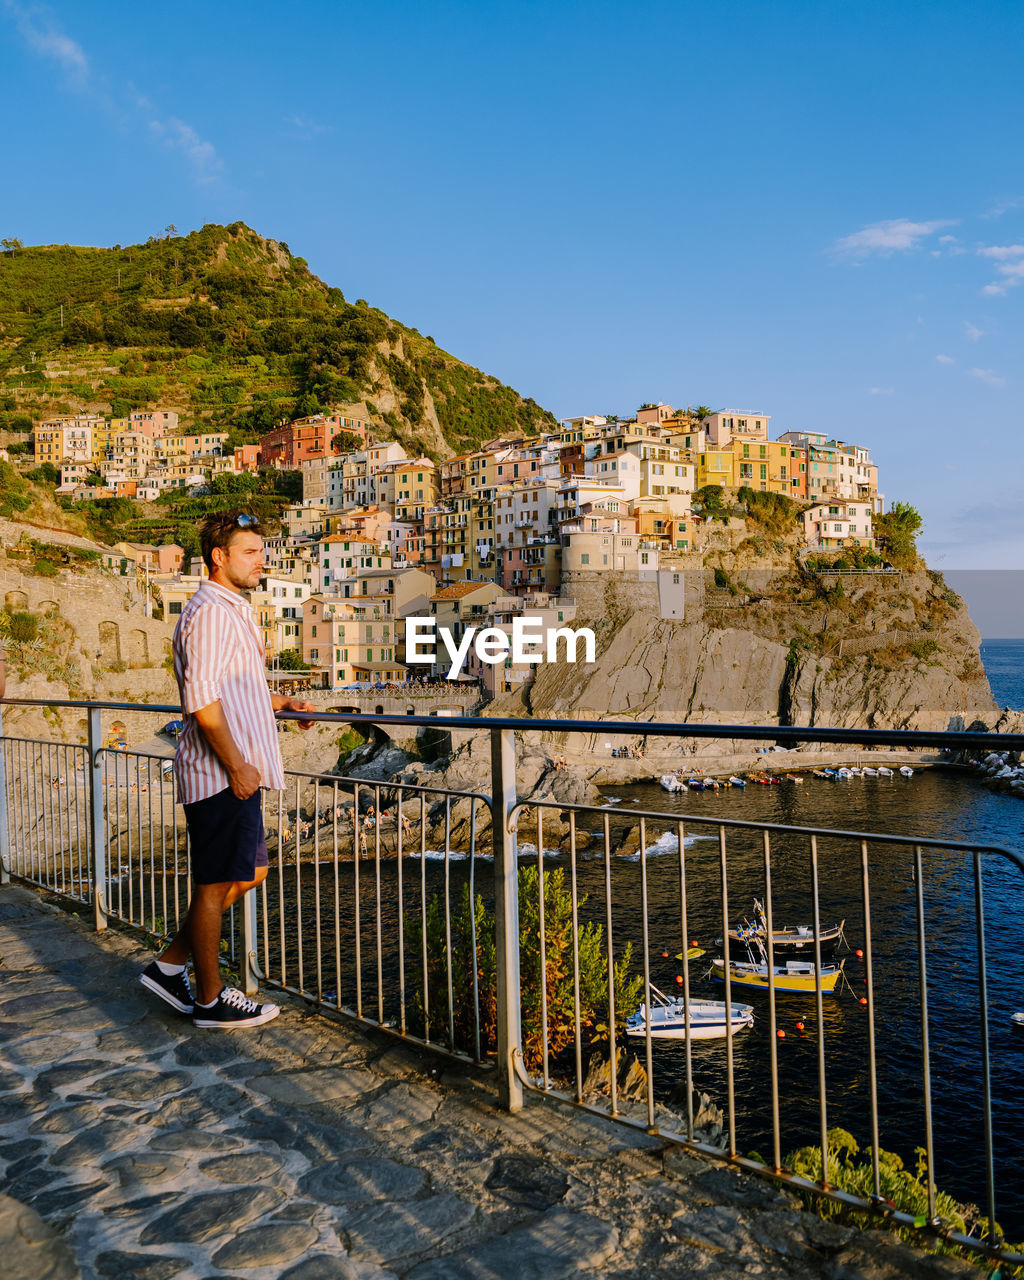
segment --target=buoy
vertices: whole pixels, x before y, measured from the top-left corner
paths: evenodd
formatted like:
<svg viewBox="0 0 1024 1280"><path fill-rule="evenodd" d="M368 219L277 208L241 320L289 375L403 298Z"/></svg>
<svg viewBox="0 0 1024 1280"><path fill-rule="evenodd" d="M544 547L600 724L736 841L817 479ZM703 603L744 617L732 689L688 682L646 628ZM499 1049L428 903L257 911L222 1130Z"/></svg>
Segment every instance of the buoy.
<svg viewBox="0 0 1024 1280"><path fill-rule="evenodd" d="M862 1006L866 1006L868 1002L866 997L861 997L859 1002Z"/></svg>
<svg viewBox="0 0 1024 1280"><path fill-rule="evenodd" d="M677 984L682 985L683 981L683 976L677 973L675 980Z"/></svg>
<svg viewBox="0 0 1024 1280"><path fill-rule="evenodd" d="M805 1029L805 1025L803 1021L797 1021L795 1025L797 1030L802 1033L803 1033Z"/></svg>
<svg viewBox="0 0 1024 1280"><path fill-rule="evenodd" d="M855 950L855 956L859 959L863 959L863 950L859 948Z"/></svg>
<svg viewBox="0 0 1024 1280"><path fill-rule="evenodd" d="M776 1032L777 1038L781 1039L785 1038L785 1031L782 1029L778 1029Z"/></svg>
<svg viewBox="0 0 1024 1280"><path fill-rule="evenodd" d="M696 947L700 944L695 940L691 940L690 946L692 947Z"/></svg>
<svg viewBox="0 0 1024 1280"><path fill-rule="evenodd" d="M669 954L667 950L663 950L661 954L662 958L667 958Z"/></svg>

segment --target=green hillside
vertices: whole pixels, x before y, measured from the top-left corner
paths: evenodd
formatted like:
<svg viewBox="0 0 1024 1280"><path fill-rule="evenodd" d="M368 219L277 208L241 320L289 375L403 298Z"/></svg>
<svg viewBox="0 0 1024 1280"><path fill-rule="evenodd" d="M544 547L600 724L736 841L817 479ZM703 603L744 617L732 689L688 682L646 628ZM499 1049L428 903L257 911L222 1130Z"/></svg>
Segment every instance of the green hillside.
<svg viewBox="0 0 1024 1280"><path fill-rule="evenodd" d="M555 423L553 417L531 400L448 354L432 341L361 300L350 304L339 288L326 286L285 244L266 239L237 222L127 247L18 246L0 253L0 428L25 430L29 417L84 410L121 415L132 409L158 406L178 410L183 425L201 424L232 431L232 444L254 439L283 418L350 406L381 425L381 434L437 455L510 432L534 433Z"/></svg>

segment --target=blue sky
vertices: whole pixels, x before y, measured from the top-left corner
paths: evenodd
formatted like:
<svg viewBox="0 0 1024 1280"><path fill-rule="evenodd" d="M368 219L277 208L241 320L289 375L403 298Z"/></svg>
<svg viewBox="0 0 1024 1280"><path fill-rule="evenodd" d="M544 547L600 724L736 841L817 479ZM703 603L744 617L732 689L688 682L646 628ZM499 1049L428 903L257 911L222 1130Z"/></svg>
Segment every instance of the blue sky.
<svg viewBox="0 0 1024 1280"><path fill-rule="evenodd" d="M1024 174L1020 171L1022 6L1006 3L613 3L422 3L311 0L288 11L265 3L176 4L161 11L126 3L72 4L0 0L0 75L18 118L4 132L0 232L33 243L129 244L161 231L240 219L287 244L350 298L363 297L563 416L583 412L631 413L645 399L769 411L775 429L820 429L871 447L887 497L917 504L927 522L922 546L934 567L974 569L1024 566L1020 352L1024 287Z"/></svg>

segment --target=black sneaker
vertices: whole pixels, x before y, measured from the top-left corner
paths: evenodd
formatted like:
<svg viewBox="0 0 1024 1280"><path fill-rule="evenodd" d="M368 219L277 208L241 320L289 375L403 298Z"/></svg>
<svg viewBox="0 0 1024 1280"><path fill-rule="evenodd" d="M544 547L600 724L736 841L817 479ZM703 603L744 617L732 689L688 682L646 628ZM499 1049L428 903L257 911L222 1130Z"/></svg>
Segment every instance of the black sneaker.
<svg viewBox="0 0 1024 1280"><path fill-rule="evenodd" d="M194 1006L194 999L186 970L170 975L164 975L155 961L149 964L139 977L140 983L156 994L179 1012L192 1015Z"/></svg>
<svg viewBox="0 0 1024 1280"><path fill-rule="evenodd" d="M193 1011L194 1024L197 1028L214 1029L248 1028L261 1025L277 1017L281 1010L277 1005L270 1003L260 1005L249 999L238 989L226 987L221 991L215 1004L209 1007L195 1005Z"/></svg>

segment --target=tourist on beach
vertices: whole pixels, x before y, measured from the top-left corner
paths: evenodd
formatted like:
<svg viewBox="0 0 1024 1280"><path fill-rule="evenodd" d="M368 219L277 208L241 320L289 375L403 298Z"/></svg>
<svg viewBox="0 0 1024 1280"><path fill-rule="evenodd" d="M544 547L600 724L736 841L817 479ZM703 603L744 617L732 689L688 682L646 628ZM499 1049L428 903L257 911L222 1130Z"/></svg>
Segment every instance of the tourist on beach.
<svg viewBox="0 0 1024 1280"><path fill-rule="evenodd" d="M208 515L199 525L200 549L210 575L183 609L172 642L174 666L182 703L184 727L178 739L174 768L189 835L193 892L188 912L172 941L141 975L140 981L178 1011L192 1015L196 1028L221 1029L262 1025L279 1014L279 1006L251 1001L242 992L222 985L219 962L222 917L229 907L266 879L268 860L259 789L282 789L285 782L274 711L314 711L312 704L270 693L266 679L264 645L246 593L257 586L264 567L263 542L256 517L236 513ZM185 965L193 956L197 989L193 998ZM307 729L313 721L299 721Z"/></svg>

